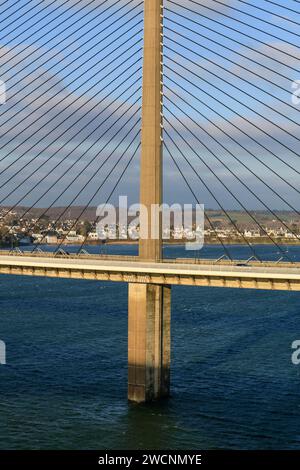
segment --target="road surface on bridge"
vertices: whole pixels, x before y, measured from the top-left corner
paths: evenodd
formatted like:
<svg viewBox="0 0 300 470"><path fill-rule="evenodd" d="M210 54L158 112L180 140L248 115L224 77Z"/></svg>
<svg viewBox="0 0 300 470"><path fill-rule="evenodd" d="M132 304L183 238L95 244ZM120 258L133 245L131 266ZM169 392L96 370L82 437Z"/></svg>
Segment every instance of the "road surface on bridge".
<svg viewBox="0 0 300 470"><path fill-rule="evenodd" d="M300 265L275 264L267 263L250 265L237 261L235 265L232 261L227 264L210 263L207 261L196 264L184 259L153 263L141 261L133 257L129 260L120 258L116 259L103 259L90 256L79 257L32 256L28 255L0 255L0 273L67 278L88 279L122 282L134 282L175 285L185 285L252 288L265 289L300 290Z"/></svg>

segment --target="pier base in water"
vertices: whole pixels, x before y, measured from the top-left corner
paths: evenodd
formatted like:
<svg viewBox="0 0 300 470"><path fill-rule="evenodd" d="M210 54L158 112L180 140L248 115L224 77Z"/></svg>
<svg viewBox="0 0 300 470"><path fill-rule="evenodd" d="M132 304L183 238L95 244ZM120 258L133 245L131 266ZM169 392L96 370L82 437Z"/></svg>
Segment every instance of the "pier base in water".
<svg viewBox="0 0 300 470"><path fill-rule="evenodd" d="M167 286L163 286L150 284L133 284L129 284L128 307L128 400L141 403L155 400L169 396L170 388L170 324L171 302L171 288Z"/></svg>

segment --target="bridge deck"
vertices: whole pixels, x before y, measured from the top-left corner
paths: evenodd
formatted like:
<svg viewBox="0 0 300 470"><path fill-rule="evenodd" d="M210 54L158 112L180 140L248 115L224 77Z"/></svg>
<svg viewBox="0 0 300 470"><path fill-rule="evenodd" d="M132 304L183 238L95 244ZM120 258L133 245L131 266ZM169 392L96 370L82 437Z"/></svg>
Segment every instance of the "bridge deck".
<svg viewBox="0 0 300 470"><path fill-rule="evenodd" d="M218 263L207 260L199 260L196 264L195 260L184 259L176 260L165 260L159 263L140 262L137 257L107 257L87 255L82 257L74 256L59 257L47 254L39 255L25 254L16 255L0 254L0 274L7 274L41 276L64 278L85 279L133 283L148 283L172 285L186 285L245 288L286 290L300 290L300 264L275 263L269 262L264 263L252 262L247 265L241 261L231 262L223 260Z"/></svg>

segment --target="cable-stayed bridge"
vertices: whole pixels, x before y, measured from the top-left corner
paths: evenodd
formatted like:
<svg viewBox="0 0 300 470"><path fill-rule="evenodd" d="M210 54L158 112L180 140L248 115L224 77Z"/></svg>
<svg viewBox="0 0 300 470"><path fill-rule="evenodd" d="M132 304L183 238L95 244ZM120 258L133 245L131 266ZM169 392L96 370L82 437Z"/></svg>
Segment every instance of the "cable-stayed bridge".
<svg viewBox="0 0 300 470"><path fill-rule="evenodd" d="M300 290L300 262L284 240L297 244L300 237L299 184L299 133L300 87L297 76L300 60L298 27L300 22L300 2L237 0L97 0L5 1L1 5L1 101L0 184L1 230L0 273L117 281L129 283L129 399L145 401L169 395L171 285L179 285ZM113 256L89 253L89 232L85 229L75 250L70 251L67 242L71 234L82 227L87 211L95 204L114 202L121 193L137 198L148 214L140 220L140 232L145 224L153 226L157 237L139 238L139 256ZM190 201L214 208L218 215L209 210L204 211L205 229L221 252L216 258L201 257L201 250L186 258L163 259L162 217L155 217L151 211L153 205L161 205L166 199L181 203ZM38 235L30 249L8 247L16 230L25 236ZM271 260L248 236L255 230L273 250ZM244 247L245 259L235 259L231 243L224 231ZM60 233L54 250L49 250L46 243L50 231ZM95 213L94 220L89 220L89 229L94 230L101 216ZM57 215L50 220L49 214L55 207ZM69 217L75 205L78 209L75 217ZM220 230L220 219L225 228Z"/></svg>

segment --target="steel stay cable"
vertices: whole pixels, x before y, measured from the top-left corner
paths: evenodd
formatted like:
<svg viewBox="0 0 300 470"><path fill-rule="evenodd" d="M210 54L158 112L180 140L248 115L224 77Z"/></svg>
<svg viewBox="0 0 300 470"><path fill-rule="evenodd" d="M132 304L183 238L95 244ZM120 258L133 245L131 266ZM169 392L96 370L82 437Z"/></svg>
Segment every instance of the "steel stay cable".
<svg viewBox="0 0 300 470"><path fill-rule="evenodd" d="M170 135L167 135L173 143L196 175L198 179L199 179L218 204L228 219L232 224L235 228L239 234L244 240L251 250L255 257L259 259L253 247L250 243L245 237L243 233L241 232L232 218L209 188L190 162L188 160L181 151L177 144L174 141ZM280 252L289 259L289 261L293 262L291 258L287 256L280 246L272 238L258 222L254 218L255 223L260 227L262 231L266 233L267 237L271 240L274 245L276 245ZM245 209L249 216L253 219L253 216ZM214 174L212 170L210 171Z"/></svg>
<svg viewBox="0 0 300 470"><path fill-rule="evenodd" d="M31 160L25 164L22 168L18 170L18 172L14 174L6 181L0 186L0 190L3 187L10 181L25 168L29 164L37 158L47 149L43 149L43 150ZM114 115L116 110L114 110L102 123L102 124L108 120ZM47 160L47 161L42 162L42 163L39 168L39 169L45 164L52 158L53 158L53 154L51 154ZM17 189L28 180L27 179L26 177L25 179L22 183L18 185ZM50 148L53 143L52 141L46 148ZM117 122L120 118L119 116L118 120L113 123L111 127ZM117 108L119 109L123 104L123 103ZM134 94L139 90L137 90L132 94ZM73 137L68 141L70 142L73 138ZM73 123L70 127L70 128L73 127ZM36 171L36 168L33 173L33 175ZM134 105L131 105L130 110L131 108ZM79 120L83 119L81 117ZM66 132L64 131L62 135Z"/></svg>
<svg viewBox="0 0 300 470"><path fill-rule="evenodd" d="M292 23L298 26L300 26L300 23L299 23L295 21L290 18L278 14L273 11L270 11L257 5L254 5L243 0L238 0L239 2L257 9L267 13L271 15ZM290 9L285 6L281 7L288 10ZM296 13L295 11L292 12ZM269 2L272 3L274 2Z"/></svg>
<svg viewBox="0 0 300 470"><path fill-rule="evenodd" d="M169 21L174 24L196 35L204 38L224 48L257 65L281 77L290 82L291 78L281 73L280 71L272 69L265 64L263 64L248 56L241 53L236 50L231 48L223 43L217 41L208 36L205 36L204 34L190 28L185 24L185 25L167 17L164 17ZM253 48L227 36L206 26L204 28L217 34L232 42L236 43L241 46L248 48L250 50L262 55L267 58L279 62L274 58L268 56L260 51ZM199 26L204 27L204 26L179 14L176 12L171 12L174 14L194 23ZM280 63L278 63L287 67L291 67L289 65Z"/></svg>
<svg viewBox="0 0 300 470"><path fill-rule="evenodd" d="M56 48L59 44L79 31L85 26L89 24L91 20L89 20L84 24L82 25L76 30L53 46L47 51L49 53L51 50ZM77 20L66 28L65 31L89 14L100 7L109 0L105 0L101 5L96 5L96 7L90 11L89 11L82 17ZM103 11L97 14L92 20L93 21L100 16L101 16L108 11L118 3L123 0L116 0L116 2L108 7ZM115 14L119 12L124 8L128 6L133 0L131 0L122 6L116 11L111 14L110 18ZM24 50L25 50L33 44L30 45L5 62L3 63L6 64L12 60L20 54L23 54ZM59 33L48 40L44 44L40 45L39 49L41 49L51 41L62 33ZM22 59L18 62L13 64L14 68L21 63L32 54L30 52L26 57L22 57ZM79 38L75 40L63 49L64 50L70 47L70 45L76 43ZM33 64L37 59L34 59L31 63L26 66L27 67ZM62 52L58 51L52 58L56 56ZM10 51L8 51L0 57L2 58ZM85 6L87 6L96 0L92 0L93 1L89 3ZM94 28L93 26L89 31L90 33ZM8 72L11 69L7 69L4 73ZM49 33L45 33L42 37L48 34ZM65 20L64 21L59 24L64 24ZM85 34L80 37L82 37L87 33L83 33ZM103 21L105 21L109 18L107 18ZM75 12L71 17L74 16ZM139 5L135 6L138 7Z"/></svg>
<svg viewBox="0 0 300 470"><path fill-rule="evenodd" d="M39 217L36 221L34 227L38 224L38 223L47 213L60 198L78 178L81 175L77 174L64 190L62 191L50 205ZM114 150L113 150L106 159L102 162L100 168L97 170L99 170L109 161L111 157L118 148L120 144L119 142L117 146ZM105 144L102 148L97 154L97 156L101 155L101 153L108 145L108 144L112 142L119 132L120 131L117 132L109 142ZM63 213L61 213L57 220L56 219L55 224L60 220L61 216L70 208L73 202L73 200L65 209ZM77 194L74 200L76 200L85 188L85 187L80 189L80 190ZM138 121L131 127L130 132L131 132L136 125L140 121ZM131 119L131 116L129 120L127 120L126 125L128 124ZM122 139L121 143L126 138L128 134ZM38 245L35 247L33 251L41 244L39 242ZM41 240L42 243L42 241L45 237Z"/></svg>
<svg viewBox="0 0 300 470"><path fill-rule="evenodd" d="M202 162L215 177L228 192L244 210L247 214L257 225L277 247L283 255L286 255L278 243L273 239L245 206L234 194L208 164L191 146L183 136L178 133L178 132L172 125L167 118L165 118L168 123L171 127L181 138L192 151ZM235 223L229 216L234 226L238 231L242 237L250 247L251 246L249 242L241 232L240 232ZM198 178L200 178L198 172L194 169L193 165L189 162L189 164L193 169ZM168 133L168 137L173 141L176 146L178 150L180 150L170 135ZM287 256L291 262L292 262L291 257Z"/></svg>
<svg viewBox="0 0 300 470"><path fill-rule="evenodd" d="M79 142L76 147L71 150L52 168L32 187L31 187L29 191L3 215L4 217L12 210L39 185L59 166L75 151L86 141L89 139L94 132L98 131L105 122L112 117L112 113L83 139L85 140ZM66 145L74 139L72 137L68 142L63 144L46 160L36 169L31 174L26 176L24 180L20 183L3 198L0 201L0 205L15 192L36 173L49 161L63 149ZM57 182L61 180L63 176L71 170L81 159L84 156L98 143L106 132L102 135L81 154L78 160L74 160L71 166L63 173L60 176L42 196L35 203L39 202L44 196ZM108 105L111 106L133 86L141 79L139 78ZM110 96L110 94L103 98L100 102L95 104L83 117L84 117L95 109L101 103ZM81 132L93 122L95 118L94 117L79 131ZM131 99L140 88L133 92L127 99ZM106 108L96 115L98 120L102 113L106 111ZM113 115L124 104L122 103L117 109L113 111ZM118 85L113 92L114 92L122 85ZM109 127L112 128L115 123Z"/></svg>
<svg viewBox="0 0 300 470"><path fill-rule="evenodd" d="M49 33L50 32L45 32L42 36L32 43L27 45L22 51L18 53L14 56L3 63L4 65L15 58L22 52L23 52ZM73 4L66 10L60 13L59 15L48 22L48 26L54 21L81 2L81 0L79 0L74 4ZM85 8L97 0L91 0L88 4L77 10L68 18L68 20ZM45 20L49 15L69 2L71 0L67 0L57 7L51 12L46 15L42 20ZM22 45L36 33L31 34L21 42L13 46L15 49ZM14 41L26 31L23 31L3 45L7 46ZM40 23L41 19L39 19L38 21L30 26L31 29L36 25ZM83 15L86 16L96 9L97 7ZM62 22L55 26L57 27L61 25L66 21L64 18L63 22ZM71 26L82 19L80 17L76 22L69 26ZM10 52L8 50L2 57L2 58ZM49 40L47 42L40 46L40 48L47 44ZM4 35L0 40L1 42L5 37ZM104 4L109 0L104 0ZM25 23L31 19L27 19ZM56 1L54 0L50 5ZM121 0L116 0L119 1Z"/></svg>
<svg viewBox="0 0 300 470"><path fill-rule="evenodd" d="M41 219L46 215L49 210L67 191L77 179L81 176L81 171L68 183L67 187L63 189L60 193L55 199L38 218L35 223L33 228L37 226ZM96 159L111 142L116 138L120 131L119 129L101 149L97 153L92 160L85 165L82 171L85 171ZM120 144L119 142L117 146L114 150L101 164L100 169L109 161L114 152ZM36 201L31 207L27 208L23 214L22 214L21 218L25 216L35 205L39 201ZM121 130L126 126L127 126L132 118L130 117L122 127ZM77 194L76 199L80 195L83 190L82 187ZM139 121L137 121L131 128L129 132L131 132L135 126ZM127 137L128 133L122 140L121 142ZM128 110L127 111L122 115L125 115ZM68 206L67 209L68 210L70 206ZM46 194L44 193L42 197Z"/></svg>
<svg viewBox="0 0 300 470"><path fill-rule="evenodd" d="M195 0L189 0L189 1L213 12L219 14L225 18L236 21L236 22L253 29L261 33L265 34L285 43L294 47L293 43L273 34L269 32L267 33L259 28L253 25L254 24L249 24L241 20L231 16L224 13L221 13L216 10L212 8L202 4L202 5L198 4ZM272 49L279 50L279 49L272 45L268 44ZM286 52L286 54L292 57L294 57L292 55ZM173 3L174 3L173 0L168 0ZM221 5L225 6L227 5L223 4ZM197 12L194 13L198 14ZM217 0L212 0L215 1ZM229 7L232 8L234 7ZM296 33L291 33L294 34Z"/></svg>
<svg viewBox="0 0 300 470"><path fill-rule="evenodd" d="M16 27L11 30L10 30L8 34L10 35L15 31L26 25L27 23L40 14L56 3L56 0L54 0L50 3L46 4L46 6L24 21L21 25L17 25ZM57 10L69 2L71 0L66 0L65 2L60 5L51 12L51 11L47 13L44 17L40 18L37 22L29 26L33 27L39 23L39 21L42 21L48 18L49 15ZM10 42L13 41L23 34L28 30L27 26L23 31L13 38ZM6 38L7 34L3 35L5 36L0 37L0 41L2 41ZM11 23L3 28L3 30L5 29L15 22L16 21L12 21ZM46 0L41 0L43 1L41 3L32 8L36 8L34 7L39 6ZM21 43L20 43L16 46L18 47L23 44ZM31 35L26 39L30 39L33 35ZM76 3L80 3L80 0L79 1ZM16 11L20 12L19 11L20 9ZM25 13L26 14L31 10ZM8 42L7 44L4 45L8 45Z"/></svg>
<svg viewBox="0 0 300 470"><path fill-rule="evenodd" d="M67 4L71 0L66 0L65 2L57 6L54 10L49 12L43 17L35 22L34 24L30 25L30 29L37 25L42 21L46 19L54 12ZM17 52L13 57L3 62L3 65L6 64L22 53L38 41L34 41L33 43L27 44L25 48L21 51ZM29 29L27 28L21 32L16 36L10 40L3 45L6 47L20 36L21 36ZM14 45L14 49L16 49L23 45L27 40L33 37L37 33L31 33L28 37L18 44ZM54 0L38 13L38 14L42 12L54 4L57 0ZM53 21L54 21L66 12L63 11L56 17L49 22L48 25ZM82 0L78 0L77 2L66 10L67 11L77 5ZM30 21L32 17L26 20L22 25L23 26ZM2 58L12 51L10 49L4 54L3 54ZM2 36L4 37L0 37L0 41L3 41L7 35ZM78 12L74 12L69 18L70 18ZM17 26L13 31L19 28L21 26ZM92 4L95 0L91 0ZM49 34L48 32L45 34ZM32 15L35 16L37 15Z"/></svg>
<svg viewBox="0 0 300 470"><path fill-rule="evenodd" d="M67 58L74 54L78 50L79 50L85 45L111 27L111 23L100 31L74 49L73 49L57 63L48 68L23 87L22 90L10 95L10 99L14 98L25 89L33 84L33 83L44 75L48 73L59 64L65 62ZM94 27L87 31L79 37L53 55L51 58L52 59L66 50L68 50L72 44L76 43L83 37L87 35L90 31L94 30ZM80 68L96 56L108 48L122 36L120 34L117 38L113 39L111 43L107 45L98 51L87 60L80 64L79 68ZM105 39L107 39L140 15L139 11L133 18L131 18L124 24L108 34ZM29 73L21 78L22 82L49 62L46 59L43 63L38 65L35 69L30 71ZM75 58L54 74L53 73L52 79L58 75L72 64L79 59ZM133 28L142 23L142 19L122 34L126 35ZM119 21L124 19L128 12L120 18L114 21L114 25ZM91 48L93 49L104 41L101 39ZM19 84L18 81L10 86L10 91ZM28 93L25 97L27 97L39 88L39 84L35 89ZM70 75L76 71L73 70L64 76L64 80ZM81 58L86 54L92 50L90 49L82 53ZM113 13L111 16L125 7L125 5L117 11ZM12 77L14 78L21 72L18 72ZM131 12L141 4L139 4L134 7ZM127 6L134 0L131 0L126 5ZM10 109L17 105L17 101ZM31 65L37 60L35 60L29 64ZM3 116L8 110L1 114ZM76 31L77 33L83 26ZM23 95L21 99L25 99ZM113 50L110 54L114 52Z"/></svg>
<svg viewBox="0 0 300 470"><path fill-rule="evenodd" d="M178 16L186 21L188 21L194 24L198 27L205 28L205 30L209 31L222 37L251 51L261 55L265 58L270 59L275 62L282 66L282 65L294 71L297 71L297 69L293 67L278 60L274 57L269 56L260 50L254 48L235 39L224 34L219 31L213 29L206 25L203 25L194 20L190 19L179 13L171 10L165 9L174 15ZM238 52L232 49L228 48L229 50L234 52L240 55L250 61L268 70L289 81L291 81L291 78L283 74L277 70L274 70L266 65L259 62L255 60L251 57L245 56ZM198 32L192 29L185 25L184 28L198 36ZM176 24L182 27L182 24L177 22L172 19L165 16L167 20ZM228 46L222 46L227 47Z"/></svg>
<svg viewBox="0 0 300 470"><path fill-rule="evenodd" d="M257 255L253 247L245 237L237 226L234 220L233 220L228 212L223 206L213 192L209 187L205 181L199 174L194 167L187 158L174 140L170 135L166 129L165 130L166 135L169 139L177 149L187 163L196 175L199 180L200 180L202 184L217 203L232 225L243 239L245 242L249 247L255 257L257 257ZM171 128L172 129L179 135L174 127L169 122L166 117L165 119L169 124Z"/></svg>
<svg viewBox="0 0 300 470"><path fill-rule="evenodd" d="M140 121L140 119L138 119L118 144L116 148L111 152L101 164L101 165L96 171L88 180L68 205L54 222L55 227L57 223L65 213L69 210L72 205L76 200L82 193L95 176L96 176L105 164L116 151L127 137L128 137L129 134ZM40 241L36 247L35 247L33 251L40 245ZM51 206L45 211L46 212L42 215L45 215ZM100 155L103 150L104 148L103 147L99 153ZM55 202L51 203L53 204L60 198L56 198ZM72 229L73 228L71 228L68 233L69 234Z"/></svg>
<svg viewBox="0 0 300 470"><path fill-rule="evenodd" d="M139 135L140 133L140 129L139 129L134 138L127 147L125 151L123 152L109 172L101 184L97 189L88 202L85 206L83 210L82 210L67 234L59 245L58 244L57 250L60 250L59 249L70 233L76 226L80 219L100 190L106 182L120 162L133 143ZM133 155L132 158L134 157L137 151L140 146L140 142L139 142ZM124 175L124 168L123 170L120 177L119 176L118 182L121 180ZM97 221L100 216L97 216L93 223L97 223ZM128 166L124 167L127 169ZM85 243L85 239L83 243L84 244ZM80 248L79 252L82 249ZM109 198L111 197L110 195Z"/></svg>
<svg viewBox="0 0 300 470"><path fill-rule="evenodd" d="M284 160L269 149L252 137L242 129L236 125L231 121L198 97L179 84L168 76L167 78L173 83L180 88L186 93L190 95L194 99L198 101L216 114L243 134L265 150L277 159L282 163L295 172L300 176L300 172ZM262 160L236 140L231 136L229 137L236 142L240 146L249 153L265 165ZM182 78L183 78L191 84L192 84L201 91L201 89L184 77L178 72L176 72L170 67L165 64L165 68L167 68L175 74L177 74ZM244 117L240 114L236 113L237 115L251 124L251 122ZM223 104L217 99L207 92L207 95L214 99L221 104ZM290 182L285 182L298 192L298 191ZM232 112L235 112L231 108L224 104L224 106ZM252 125L260 130L262 130L256 126L252 123ZM268 137L274 138L265 132ZM178 95L179 98L185 101L182 97ZM189 102L188 105L194 107ZM205 115L205 119L209 120L208 119ZM222 128L222 132L226 133L225 132ZM172 90L173 94L175 92ZM195 110L199 113L197 109ZM216 124L213 125L217 126ZM298 154L295 155L298 156Z"/></svg>
<svg viewBox="0 0 300 470"><path fill-rule="evenodd" d="M196 108L182 97L177 94L174 90L165 85L165 87L186 104L188 105L202 117L223 133L244 150L251 155L265 167L267 168L274 174L278 177L285 183L299 194L300 194L300 190L299 190L293 185L284 178L256 155L249 150L233 137L222 128L213 121L203 114ZM226 147L222 144L216 139L217 144L218 142L221 146L244 166L246 165L242 161L237 157ZM168 81L169 80L174 83L184 91L189 94L189 92L179 85L173 80L168 77ZM208 135L213 138L209 132L205 130ZM226 122L231 122L226 119ZM247 169L251 170L246 166ZM218 113L215 114L219 115Z"/></svg>
<svg viewBox="0 0 300 470"><path fill-rule="evenodd" d="M181 125L192 134L195 139L205 147L216 160L228 170L230 174L236 178L265 208L286 228L294 235L299 239L300 239L296 234L273 210L269 208L257 194L253 191L250 188L234 171L230 169L228 165L222 160L205 144L196 136L194 132L190 129L166 106L167 111L180 122ZM298 211L286 201L281 196L259 177L255 173L251 171L252 174L264 184L273 192L287 205L297 214L300 215L299 211ZM172 105L177 107L180 111L188 117L197 125L196 121L191 118L183 111L173 102L168 98ZM200 125L199 126L203 131L204 129ZM249 171L251 170L246 167Z"/></svg>
<svg viewBox="0 0 300 470"><path fill-rule="evenodd" d="M44 124L30 136L23 141L16 147L3 157L0 161L1 162L14 152L18 148L31 138L34 135L55 119L59 115L81 98L80 96L70 103L63 109L54 116L48 121ZM38 141L34 144L13 162L7 167L4 170L0 171L0 175L9 168L20 160L24 155L30 151L47 137L55 130L60 127L61 124L59 123ZM87 91L88 92L111 74L111 72L104 77L102 77L100 81L90 87ZM108 86L117 79L116 78L104 87L101 91L108 87ZM136 64L140 61L139 57L130 67L134 66ZM119 66L123 66L122 65L129 60L125 59ZM89 80L98 74L96 73L86 81L91 81ZM37 118L31 125L38 121L41 118ZM63 100L60 101L60 104L68 97L67 95ZM128 59L130 60L136 53L136 52ZM119 78L124 72L121 72L118 77ZM82 83L78 88L79 88L86 83ZM90 101L93 97L88 100ZM49 147L47 145L46 149ZM0 150L3 148L1 146ZM75 89L73 92L77 90ZM74 111L77 112L78 110Z"/></svg>
<svg viewBox="0 0 300 470"><path fill-rule="evenodd" d="M72 26L76 23L81 20L95 10L99 8L99 6L102 7L104 3L105 3L109 0L103 0L105 1L100 4L102 5L96 5L96 6L93 10L89 11L82 17L77 20L66 28L67 29ZM93 21L98 17L102 15L121 1L122 0L116 0L116 2L108 7L93 18ZM122 6L117 10L117 12L114 12L111 16L113 15L129 5L133 0L130 0L129 2ZM66 37L69 37L73 35L73 34L81 29L87 24L89 23L89 21L83 25L69 36ZM42 45L41 44L40 49L43 47L51 40L55 37L59 36L60 32L59 34L55 36ZM23 61L24 61L24 57L16 64L14 64L14 67ZM18 54L15 55L15 56L11 58L7 61L4 63L8 63L9 61L14 59ZM48 52L52 50L52 49L56 47L56 45L51 47L48 51ZM75 14L82 10L82 7L81 9L74 13L71 17ZM32 61L29 65L31 65L37 60L35 59L36 60ZM30 46L28 46L19 53L23 53L25 49ZM93 2L96 0L92 0L93 1L89 3L85 6L91 5L89 4ZM57 55L62 52L60 50L55 56ZM6 54L6 53L0 57L3 58ZM78 5L76 4L80 2L80 0L79 1L73 6ZM77 42L78 38L77 39L72 43ZM32 70L29 75L29 77L32 73ZM94 28L92 28L88 31L90 31ZM39 66L35 71L36 70L41 67ZM61 24L65 22L63 21ZM70 46L69 44L68 47Z"/></svg>
<svg viewBox="0 0 300 470"><path fill-rule="evenodd" d="M239 63L234 61L227 57L225 57L221 54L201 44L201 45L195 41L178 32L173 30L166 26L163 27L167 30L182 37L182 38L187 40L197 45L202 48L207 50L233 64L247 71L270 84L275 86L280 89L286 93L290 96L291 94L290 89L289 91L280 85L257 73L253 70L251 70ZM273 98L278 100L287 106L291 107L295 111L300 111L300 110L276 96L256 85L241 77L238 77L251 85L256 87ZM232 50L221 44L222 43L215 43L227 49ZM166 35L163 36L170 41L174 41ZM233 73L228 70L227 72L237 76L237 75ZM245 58L247 58L241 54L238 54ZM215 42L214 39L210 41ZM206 36L202 36L206 38ZM195 52L191 50L191 52ZM186 49L190 50L189 48Z"/></svg>
<svg viewBox="0 0 300 470"><path fill-rule="evenodd" d="M197 13L198 15L202 17L210 20L217 24L234 31L240 34L264 45L274 49L278 52L280 52L283 54L288 55L295 59L295 57L282 50L278 49L273 46L262 41L255 37L251 36L232 27L224 24L216 20L200 14L191 10L184 6L176 3L172 0L167 0L172 3L193 13ZM298 72L297 69L278 60L271 56L271 59L277 62L282 65L286 66L294 71ZM193 20L185 17L182 15L172 11L167 7L166 10L177 15L182 16L189 21L201 26L204 27L204 26ZM241 43L243 46L263 55L270 59L268 55L261 52L255 49L250 46ZM205 25L205 28L213 31L213 32L224 36L223 34L210 28ZM235 39L234 41L238 43Z"/></svg>
<svg viewBox="0 0 300 470"><path fill-rule="evenodd" d="M0 8L1 7L10 0L5 0L0 4ZM4 12L11 8L11 7L15 5L11 5L4 10L2 11ZM15 3L16 4L20 2L22 0L16 0ZM29 0L31 1L33 0Z"/></svg>
<svg viewBox="0 0 300 470"><path fill-rule="evenodd" d="M4 18L0 20L0 24L6 21L17 12L19 13L21 9L22 9L27 6L30 2L31 4L33 0L29 0L26 4L20 7L16 7L18 8L9 14L9 15ZM3 14L11 8L17 5L22 0L15 0L13 5L11 5L2 11L1 12L1 18ZM28 10L24 13L23 14L25 15L31 11L33 9L40 5L45 0L42 0L42 2ZM6 29L8 27L12 24L13 24L15 20L14 20L2 28L2 29ZM1 4L0 7L9 1L10 0L7 0Z"/></svg>
<svg viewBox="0 0 300 470"><path fill-rule="evenodd" d="M117 181L113 187L113 188L109 195L104 204L107 204L110 199L114 193L117 187L124 176L131 163L133 160L141 145L141 143L139 143L136 149L124 168L120 176L117 180ZM80 253L87 240L88 236L87 234L84 240L80 246L77 252L77 254L81 254ZM99 218L102 214L98 215L96 219L95 218L92 224L94 224L93 225L97 223ZM97 195L95 194L94 198Z"/></svg>
<svg viewBox="0 0 300 470"><path fill-rule="evenodd" d="M274 5L278 7L283 8L286 10L291 11L293 13L300 14L300 12L298 12L294 10L289 7L280 5L277 3L271 0L265 0L266 2ZM295 1L297 0L293 0ZM298 3L297 1L296 3Z"/></svg>
<svg viewBox="0 0 300 470"><path fill-rule="evenodd" d="M21 218L23 218L27 213L31 211L34 207L45 195L49 193L54 186L75 166L87 152L85 152L82 156L77 159L74 164L59 177L41 196L29 207L22 213ZM79 177L81 173L76 175L68 185L55 200L47 209L48 210L52 207L57 200L62 196ZM95 157L89 162L85 165L84 170L86 170L95 160L99 155L99 151ZM110 144L116 136L118 134L114 134L113 139L112 137L109 141ZM6 216L12 209L10 209L6 214L2 215L2 218ZM126 126L129 122L129 119L126 123ZM14 207L18 207L16 203ZM99 138L97 142L100 140Z"/></svg>
<svg viewBox="0 0 300 470"><path fill-rule="evenodd" d="M196 195L191 186L188 182L183 172L180 168L174 157L168 147L165 141L165 139L163 143L177 169L181 175L192 194L198 204L200 204L200 202ZM231 261L232 259L231 255L215 228L206 212L204 210L204 215L214 233L215 233L216 238L218 239L224 250L224 251Z"/></svg>
<svg viewBox="0 0 300 470"><path fill-rule="evenodd" d="M60 198L62 196L63 196L72 185L79 177L81 173L76 175L68 185L60 193L55 199L44 211L38 218L35 223L34 228ZM105 149L116 137L119 133L119 129L114 135L98 152L96 157L98 157ZM111 157L120 145L120 141L113 151L109 155L101 164L99 171L105 164L105 163L109 161ZM86 187L82 187L77 193L74 200L76 200L85 188ZM55 222L56 224L61 217L66 211L63 211ZM126 122L123 128L129 123L132 118L131 116ZM129 132L131 132L135 126L140 121L137 121L131 128ZM121 139L121 144L126 137L130 134L128 133ZM71 206L73 201L64 209L68 210ZM85 167L88 168L89 164ZM35 249L38 247L36 245Z"/></svg>
<svg viewBox="0 0 300 470"><path fill-rule="evenodd" d="M277 28L281 30L290 34L298 36L296 33L282 26L272 23L269 21L265 19L260 18L257 16L253 15L253 14L237 8L230 5L227 5L217 0L213 0L215 3L220 4L225 7L247 16L256 20L258 20L275 28ZM242 3L251 6L256 9L258 9L278 17L281 19L287 19L282 16L264 9L258 6L252 5L242 0L236 0ZM203 6L202 5L193 0L189 0L191 1L199 6ZM291 21L294 23L298 26L300 26L300 23L295 22ZM290 42L285 40L283 41L289 44L294 45ZM251 27L260 31L259 29L252 26L253 25L248 25ZM271 35L277 39L279 39L279 37Z"/></svg>
<svg viewBox="0 0 300 470"><path fill-rule="evenodd" d="M217 98L209 93L210 92L205 91L206 95L210 97L235 114L240 117L254 127L279 144L288 150L296 156L300 158L300 154L293 150L285 144L272 135L268 134L262 127L260 127L243 115L236 111L231 108L224 102L222 102ZM259 143L259 145L284 163L297 173L300 174L300 172L291 166L290 165L268 149L263 144ZM176 72L165 64L165 68L169 68L173 73L175 73L192 85L201 91L203 91L193 82L192 82L187 78L183 76L178 72ZM168 58L169 60L180 66L186 70L189 71L186 67L178 63L169 57ZM245 134L251 137L233 123L228 121L235 127ZM197 75L198 78L205 81L205 79L201 78ZM258 143L255 139L251 139L257 143ZM209 108L210 105L204 104ZM226 117L221 116L226 120ZM276 125L273 123L275 127Z"/></svg>
<svg viewBox="0 0 300 470"><path fill-rule="evenodd" d="M141 23L141 21L139 21L117 37L109 44L105 46L100 50L96 52L90 57L86 60L82 62L78 68L74 70L71 70L68 74L64 76L64 81L71 75L76 72L82 67L86 65L90 60L99 55L99 53L110 47L117 41L125 34L127 34ZM14 118L19 114L27 107L36 101L46 93L53 89L56 85L55 83L45 90L39 96L34 98L31 102L27 103L12 116L11 116L2 123L2 125L6 124ZM100 63L123 46L141 32L140 30L123 42L122 46L118 46L107 54L107 55L95 64L96 65ZM37 77L19 91L14 94L10 96L10 99L14 98L18 94L33 83L45 74L46 72L44 72ZM74 62L76 62L76 58L56 73L50 78L43 83L46 83L70 66ZM41 85L39 85L22 97L22 101L39 89ZM11 111L11 110L20 103L17 100L15 103L2 113L1 117L3 117L6 113ZM53 95L46 101L36 108L36 110L40 109L43 106L51 99L52 99L60 93L59 91ZM85 71L70 82L68 86L72 85L87 72ZM54 67L58 64L55 64L47 70L47 73ZM93 46L92 49L96 46L100 44L102 40ZM12 126L15 127L18 125L20 121ZM115 34L114 30L111 34ZM86 51L82 56L86 54ZM109 34L107 37L111 36ZM128 23L131 21L130 19Z"/></svg>
<svg viewBox="0 0 300 470"><path fill-rule="evenodd" d="M263 101L247 92L241 89L237 86L233 84L222 76L222 81L228 84L240 92L248 96L269 109L274 112L288 120L297 126L300 125L297 121L277 110ZM222 92L238 103L244 106L248 109L261 117L270 123L274 125L274 122L272 121L264 115L262 115L257 111L252 108L235 97L231 96L230 94L223 90ZM176 53L185 60L189 60L193 64L204 70L219 79L220 79L220 76L202 66L198 64L190 58L188 59L178 52L179 51L175 52L171 47L165 45L166 48L171 51ZM300 138L297 137L289 131L278 124L275 126L280 129L284 132L300 142ZM218 64L206 58L195 52L193 53L201 58L205 58L209 62L210 62L229 73L225 68ZM191 71L192 74L203 80L207 82L203 77L200 78L195 72ZM181 46L185 49L187 49L187 46ZM171 40L178 44L176 40ZM215 85L214 86L220 90L220 88ZM242 77L241 80L246 81ZM257 89L257 85L252 85L255 86ZM175 62L175 60L171 59ZM268 94L267 92L264 93Z"/></svg>

